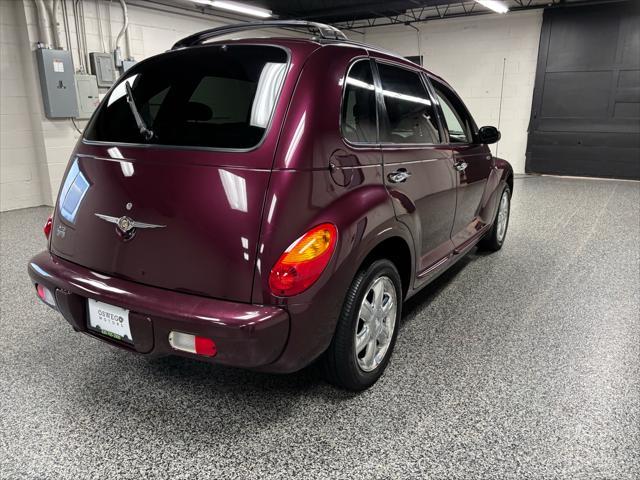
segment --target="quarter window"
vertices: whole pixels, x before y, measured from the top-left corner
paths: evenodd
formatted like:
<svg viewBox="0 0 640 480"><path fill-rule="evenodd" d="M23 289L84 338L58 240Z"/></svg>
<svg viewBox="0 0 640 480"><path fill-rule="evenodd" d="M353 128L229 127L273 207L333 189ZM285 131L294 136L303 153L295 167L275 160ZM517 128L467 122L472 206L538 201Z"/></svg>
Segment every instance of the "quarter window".
<svg viewBox="0 0 640 480"><path fill-rule="evenodd" d="M385 141L396 143L415 143L438 144L441 140L433 104L422 80L419 74L406 69L380 63L378 67L380 74L383 95L387 116L387 124L382 132Z"/></svg>
<svg viewBox="0 0 640 480"><path fill-rule="evenodd" d="M360 143L377 143L377 130L375 90L370 62L366 60L355 63L349 71L346 80L341 123L342 136L350 141Z"/></svg>

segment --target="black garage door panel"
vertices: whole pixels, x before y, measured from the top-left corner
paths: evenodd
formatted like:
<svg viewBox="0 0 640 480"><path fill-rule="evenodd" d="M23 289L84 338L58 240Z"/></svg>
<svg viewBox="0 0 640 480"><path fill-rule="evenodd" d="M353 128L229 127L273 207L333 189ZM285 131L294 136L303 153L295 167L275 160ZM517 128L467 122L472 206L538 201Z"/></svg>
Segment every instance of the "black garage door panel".
<svg viewBox="0 0 640 480"><path fill-rule="evenodd" d="M608 109L609 91L611 87L612 72L552 72L546 74L542 103L541 118L564 118L579 117L602 118L607 116Z"/></svg>
<svg viewBox="0 0 640 480"><path fill-rule="evenodd" d="M633 1L577 8L547 9L544 14L527 150L526 171L531 172L570 175L640 179L640 2Z"/></svg>

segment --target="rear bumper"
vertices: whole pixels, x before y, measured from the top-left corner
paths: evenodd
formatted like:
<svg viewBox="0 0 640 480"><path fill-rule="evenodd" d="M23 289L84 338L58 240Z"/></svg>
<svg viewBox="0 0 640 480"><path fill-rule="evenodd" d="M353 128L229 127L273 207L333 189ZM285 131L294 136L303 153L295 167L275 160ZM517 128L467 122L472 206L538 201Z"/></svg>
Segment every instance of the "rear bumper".
<svg viewBox="0 0 640 480"><path fill-rule="evenodd" d="M58 310L76 330L122 348L144 354L159 355L172 354L246 368L259 368L266 371L270 370L268 366L279 358L285 347L289 333L289 315L285 310L275 307L236 303L165 290L103 275L53 256L47 252L41 252L30 261L28 271L33 282L44 286L55 292ZM87 329L87 297L129 309L130 327L134 342L133 346L104 337ZM172 330L213 338L217 346L216 357L203 357L173 349L169 343L168 337Z"/></svg>

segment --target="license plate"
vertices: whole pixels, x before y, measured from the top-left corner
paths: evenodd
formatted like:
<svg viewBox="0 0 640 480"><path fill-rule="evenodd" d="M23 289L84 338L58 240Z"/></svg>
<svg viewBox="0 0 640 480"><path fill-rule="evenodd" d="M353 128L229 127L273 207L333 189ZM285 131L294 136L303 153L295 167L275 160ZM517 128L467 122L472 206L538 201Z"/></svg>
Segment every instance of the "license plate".
<svg viewBox="0 0 640 480"><path fill-rule="evenodd" d="M133 343L132 337L129 324L129 310L91 299L88 299L89 321L89 328L101 334L124 342Z"/></svg>

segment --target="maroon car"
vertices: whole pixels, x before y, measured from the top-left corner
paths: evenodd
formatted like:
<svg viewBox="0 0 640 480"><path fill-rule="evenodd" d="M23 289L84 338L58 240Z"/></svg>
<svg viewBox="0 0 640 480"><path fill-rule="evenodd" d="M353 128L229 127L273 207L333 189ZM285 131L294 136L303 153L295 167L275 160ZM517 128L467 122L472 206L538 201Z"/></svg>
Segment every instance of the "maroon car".
<svg viewBox="0 0 640 480"><path fill-rule="evenodd" d="M107 94L72 154L52 217L45 227L49 249L32 258L28 270L40 298L63 315L75 330L142 355L175 354L230 365L272 372L294 372L319 359L331 382L354 391L369 387L379 378L389 361L398 330L402 304L477 245L493 251L501 248L507 228L513 173L507 161L493 157L487 145L500 139L495 127L478 128L460 98L442 79L394 54L347 40L339 31L325 25L291 21L223 27L199 33L180 41L171 51L148 59L131 68ZM261 38L221 41L221 35L262 26L308 28L315 32L312 38Z"/></svg>

